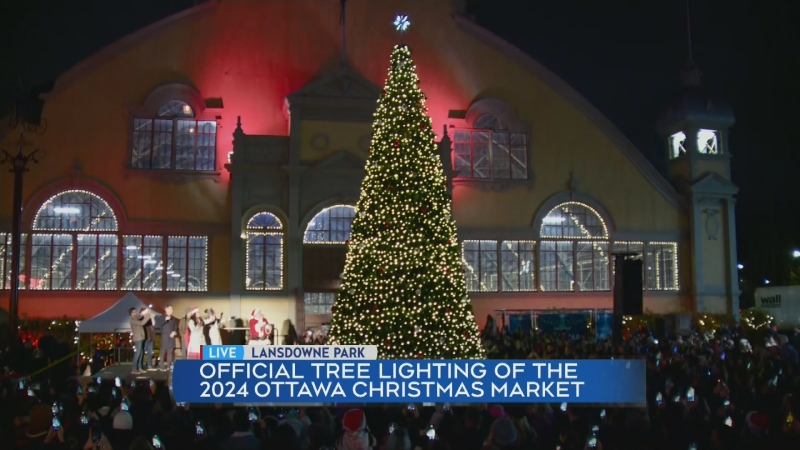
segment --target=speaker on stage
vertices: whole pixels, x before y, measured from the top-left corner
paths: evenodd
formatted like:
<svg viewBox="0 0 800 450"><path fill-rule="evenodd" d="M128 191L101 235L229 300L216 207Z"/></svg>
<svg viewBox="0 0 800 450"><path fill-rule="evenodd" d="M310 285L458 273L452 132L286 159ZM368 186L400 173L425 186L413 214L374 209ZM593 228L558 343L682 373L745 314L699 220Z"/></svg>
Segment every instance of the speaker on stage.
<svg viewBox="0 0 800 450"><path fill-rule="evenodd" d="M643 264L642 260L634 257L634 255L616 254L615 259L614 302L614 314L635 316L643 314Z"/></svg>

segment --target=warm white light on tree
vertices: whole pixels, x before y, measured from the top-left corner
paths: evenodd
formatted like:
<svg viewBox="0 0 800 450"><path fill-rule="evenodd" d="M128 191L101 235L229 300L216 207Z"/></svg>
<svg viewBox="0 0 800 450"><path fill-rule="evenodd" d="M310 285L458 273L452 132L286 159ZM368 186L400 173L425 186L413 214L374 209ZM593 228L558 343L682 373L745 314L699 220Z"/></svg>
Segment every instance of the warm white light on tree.
<svg viewBox="0 0 800 450"><path fill-rule="evenodd" d="M431 120L428 116L409 47L397 45L393 50L388 78L375 115L372 141L356 215L353 219L341 289L334 306L329 339L331 345L378 345L380 358L401 359L415 358L448 359L484 358L484 352L467 294L463 267L446 179L436 144Z"/></svg>

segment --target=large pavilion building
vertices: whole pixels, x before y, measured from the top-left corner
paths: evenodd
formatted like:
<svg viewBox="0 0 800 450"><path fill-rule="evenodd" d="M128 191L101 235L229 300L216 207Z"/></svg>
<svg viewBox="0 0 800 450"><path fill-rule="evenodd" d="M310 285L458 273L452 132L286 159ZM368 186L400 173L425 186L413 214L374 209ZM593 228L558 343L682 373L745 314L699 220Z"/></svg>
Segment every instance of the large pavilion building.
<svg viewBox="0 0 800 450"><path fill-rule="evenodd" d="M727 131L734 121L730 112L707 99L692 76L658 121L670 173L662 176L600 112L545 67L467 18L456 1L442 0L419 2L356 0L348 2L345 52L338 1L277 0L266 2L209 1L143 29L107 47L61 75L45 102L46 133L24 138L47 154L25 174L23 199L20 313L30 317L93 316L130 291L149 304L217 309L228 317L248 317L258 307L273 324L292 320L300 327L316 327L328 321L344 263L345 250L369 147L373 113L386 76L390 51L399 37L390 25L398 12L409 14L413 26L403 40L412 48L452 190L455 217L463 247L466 281L477 317L547 310L604 310L613 306L613 252L636 252L643 258L644 308L659 313L696 310L736 315L738 295L734 216L735 186L731 183ZM12 176L0 177L0 288L7 294L10 285ZM19 134L13 130L3 137L3 148L15 148Z"/></svg>

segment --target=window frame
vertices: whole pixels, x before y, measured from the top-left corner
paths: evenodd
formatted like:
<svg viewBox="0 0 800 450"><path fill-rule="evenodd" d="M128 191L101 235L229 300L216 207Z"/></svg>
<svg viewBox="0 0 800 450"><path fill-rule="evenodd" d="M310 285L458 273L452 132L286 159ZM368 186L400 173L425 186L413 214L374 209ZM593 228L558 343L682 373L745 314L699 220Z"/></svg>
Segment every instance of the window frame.
<svg viewBox="0 0 800 450"><path fill-rule="evenodd" d="M123 233L120 247L121 259L118 278L121 291L125 290L145 292L180 292L184 293L197 292L208 292L208 276L209 236L165 234L164 235ZM202 275L203 279L201 287L193 289L188 281L193 261L192 249L202 249L202 246L192 246L191 241L198 239L204 240L204 247ZM170 255L170 249L185 249L185 253L182 257L183 267L177 270L183 270L186 279L185 288L170 288L169 278L174 277L175 271L169 267ZM156 251L158 255L157 267L150 274L158 274L159 278L157 282L158 288L149 289L144 286L144 267L150 258L144 258L142 254L151 250ZM141 274L130 280L128 278L126 262L130 258L125 252L137 252L136 259L141 261L140 266ZM172 241L181 239L186 241L185 246L177 246L171 245ZM139 244L129 244L127 239L138 239ZM148 240L152 241L154 239L161 241L157 244L147 244ZM137 280L138 286L129 286L130 281Z"/></svg>
<svg viewBox="0 0 800 450"><path fill-rule="evenodd" d="M119 289L119 221L115 212L108 202L100 196L87 190L77 189L66 189L51 196L40 205L33 219L31 230L24 244L28 247L21 252L25 259L20 265L24 270L24 283L27 289L38 291L107 291ZM99 289L100 281L97 275L101 260L100 253L100 236L112 236L116 238L114 286L113 288ZM91 289L80 289L78 279L82 257L79 250L87 245L81 245L80 241L82 236L94 236L95 246L87 246L95 249L94 258L95 287ZM45 266L45 276L36 280L48 279L50 284L45 287L32 288L33 272L35 266L38 270L39 265L33 266L38 248L47 248L50 261ZM68 248L58 257L59 260L68 254L69 262L68 274L62 280L66 280L67 287L54 288L52 283L56 264L53 260L55 248ZM81 219L90 221L86 227L72 228L63 226L63 219L77 213ZM72 202L68 200L65 207L64 198L68 196L85 196ZM55 239L60 236L70 241L56 244ZM36 242L44 238L49 238L49 244ZM76 212L65 210L70 208L80 209ZM54 214L43 215L52 209ZM65 211L58 212L59 207ZM98 204L100 211L98 215Z"/></svg>
<svg viewBox="0 0 800 450"><path fill-rule="evenodd" d="M495 130L483 128L456 128L453 132L452 169L456 180L470 180L494 182L513 182L526 181L530 179L529 160L529 153L530 147L528 133L520 131L499 130ZM494 158L495 158L495 134L506 134L508 137L508 177L499 177L495 176ZM475 176L475 141L474 136L478 133L487 133L487 139L486 144L488 147L488 160L487 169L489 172L489 177L479 177ZM522 170L524 177L514 177L514 156L512 150L512 143L515 136L520 136L524 138L524 149L525 161ZM468 143L469 149L469 176L462 175L461 170L457 165L459 160L458 145L466 143L458 139L460 133L468 133L470 138Z"/></svg>
<svg viewBox="0 0 800 450"><path fill-rule="evenodd" d="M303 293L303 310L305 315L328 316L332 315L331 308L335 305L337 294L335 291L310 291ZM308 310L309 306L317 307L316 312ZM326 301L321 299L326 299L330 297L330 305ZM314 298L315 301L309 302L310 297ZM323 312L319 312L319 308L323 308Z"/></svg>
<svg viewBox="0 0 800 450"><path fill-rule="evenodd" d="M306 224L303 234L303 245L345 245L350 238L352 231L352 226L357 214L357 207L347 204L336 204L321 209L315 214L311 218ZM323 214L328 214L326 218L327 222L327 228L321 229L310 229L311 225ZM330 212L338 208L346 208L352 211L352 217L331 217ZM345 230L334 229L331 225L332 223L331 218L336 219L341 219L345 222L349 220L349 229ZM327 234L328 239L310 240L308 236L310 232L317 233ZM330 235L340 232L345 233L345 240L331 240Z"/></svg>
<svg viewBox="0 0 800 450"><path fill-rule="evenodd" d="M511 239L469 239L461 241L462 253L465 269L465 282L469 294L493 293L514 294L529 292L571 293L613 292L614 274L613 254L620 252L634 252L639 254L644 263L642 272L643 292L679 292L681 288L679 266L678 243L673 241L623 240L603 239L588 240L574 239L555 239L541 238L537 240ZM506 290L503 286L504 266L503 256L505 243L530 243L533 247L532 273L533 289L516 289ZM496 243L497 259L496 275L497 279L495 289L472 289L474 283L482 287L483 271L478 263L478 271L467 263L467 243ZM554 289L546 289L542 280L548 278L543 272L545 264L542 253L568 252L572 255L570 264L572 276L570 289L559 288L559 270L557 266L554 274ZM595 258L596 249L592 249L593 258L592 287L584 289L580 287L578 264L581 244L594 246L599 244L606 248L599 252L607 255L607 271L596 271ZM648 269L647 256L648 249L653 249L660 254L666 252L674 256L668 262L671 274L670 278L658 274L663 271L664 259L656 269ZM598 288L596 276L599 272L604 277L607 287ZM477 282L470 281L471 271L477 274ZM546 249L548 243L554 245L552 250ZM650 273L655 273L655 278L649 279Z"/></svg>
<svg viewBox="0 0 800 450"><path fill-rule="evenodd" d="M275 214L269 211L259 211L250 215L246 222L244 227L245 247L245 290L254 292L263 291L280 291L284 289L285 281L285 226L282 220ZM278 287L267 287L266 281L268 272L267 265L269 249L274 246L267 243L260 244L263 249L263 260L262 277L260 281L263 283L263 288L253 287L250 286L251 260L251 251L250 253L251 239L253 236L279 236L278 251ZM261 215L270 215L278 225L278 227L250 226Z"/></svg>
<svg viewBox="0 0 800 450"><path fill-rule="evenodd" d="M217 172L217 153L218 147L217 143L219 123L216 119L201 118L196 115L192 117L178 116L159 116L133 115L130 120L130 139L128 150L127 167L134 171L149 171L165 173L187 173L208 174ZM179 143L180 136L187 134L181 132L181 124L192 123L194 132L188 134L194 136L193 141L194 168L178 167L178 150L182 147ZM157 147L156 136L160 133L166 134L167 130L157 130L157 122L171 122L169 133L169 168L154 167L154 156L158 153L154 151ZM203 136L211 136L212 133L201 132L201 126L214 123L213 137L209 140L214 143L210 151L212 158L210 164L211 168L198 169L199 156L201 152ZM138 140L136 136L140 133L149 133L148 141L149 145L149 164L139 167L134 162L134 146ZM149 130L137 131L139 121L149 124Z"/></svg>

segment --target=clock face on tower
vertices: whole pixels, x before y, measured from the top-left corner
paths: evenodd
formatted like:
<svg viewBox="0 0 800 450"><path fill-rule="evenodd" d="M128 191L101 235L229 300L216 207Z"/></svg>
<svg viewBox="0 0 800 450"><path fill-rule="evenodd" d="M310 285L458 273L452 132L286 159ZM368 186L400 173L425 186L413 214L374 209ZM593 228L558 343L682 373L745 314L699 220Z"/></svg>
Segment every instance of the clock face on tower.
<svg viewBox="0 0 800 450"><path fill-rule="evenodd" d="M697 138L697 145L698 151L702 154L718 154L717 134L715 130L702 129L698 131Z"/></svg>
<svg viewBox="0 0 800 450"><path fill-rule="evenodd" d="M686 135L682 132L677 132L670 137L670 158L675 159L686 153L685 144L686 139Z"/></svg>

